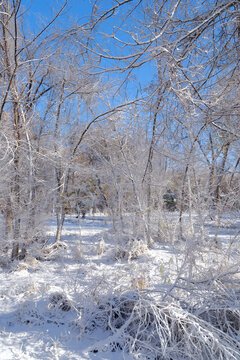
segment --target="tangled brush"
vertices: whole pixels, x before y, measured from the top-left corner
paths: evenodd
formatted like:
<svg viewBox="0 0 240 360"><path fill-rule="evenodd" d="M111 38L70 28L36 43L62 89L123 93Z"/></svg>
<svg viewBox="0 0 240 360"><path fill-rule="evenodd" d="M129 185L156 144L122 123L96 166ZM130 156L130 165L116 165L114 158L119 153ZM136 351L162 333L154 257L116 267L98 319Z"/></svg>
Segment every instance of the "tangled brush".
<svg viewBox="0 0 240 360"><path fill-rule="evenodd" d="M240 343L234 338L209 322L207 318L196 316L188 310L184 309L177 303L157 303L150 297L138 295L138 292L128 292L118 296L113 296L107 299L96 307L91 313L91 317L94 321L95 326L100 326L111 332L106 340L98 342L89 350L94 352L122 350L142 359L175 360L235 360L240 359Z"/></svg>

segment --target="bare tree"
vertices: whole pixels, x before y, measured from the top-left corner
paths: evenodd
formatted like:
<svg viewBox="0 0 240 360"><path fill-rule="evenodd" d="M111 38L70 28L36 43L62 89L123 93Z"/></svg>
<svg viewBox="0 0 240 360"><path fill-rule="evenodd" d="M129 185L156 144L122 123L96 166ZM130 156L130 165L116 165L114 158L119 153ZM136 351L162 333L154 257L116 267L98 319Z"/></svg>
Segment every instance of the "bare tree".
<svg viewBox="0 0 240 360"><path fill-rule="evenodd" d="M41 35L45 32L66 6L66 2L60 9L56 16L38 33L28 40L21 30L21 21L24 20L21 10L22 1L6 1L1 2L0 14L1 18L1 92L0 119L2 123L7 122L11 130L8 133L8 140L12 145L13 160L9 160L10 172L9 191L4 205L5 209L5 216L7 224L13 223L7 228L12 230L13 235L12 259L18 258L20 253L20 238L22 238L22 255L24 255L24 241L22 231L22 214L25 213L27 218L33 215L29 209L33 209L33 204L36 187L36 174L34 168L34 154L32 132L32 126L38 102L53 86L45 82L46 76L48 71L45 67L45 58L52 54L45 52L47 40L41 40ZM30 224L31 220L27 220Z"/></svg>

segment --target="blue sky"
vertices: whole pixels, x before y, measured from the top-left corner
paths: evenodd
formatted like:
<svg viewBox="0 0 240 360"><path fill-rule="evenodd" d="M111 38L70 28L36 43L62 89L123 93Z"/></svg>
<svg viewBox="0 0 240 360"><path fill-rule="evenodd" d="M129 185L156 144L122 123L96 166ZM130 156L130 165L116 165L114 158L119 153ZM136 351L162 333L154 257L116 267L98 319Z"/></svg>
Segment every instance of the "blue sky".
<svg viewBox="0 0 240 360"><path fill-rule="evenodd" d="M30 31L36 33L41 29L43 24L48 22L58 11L62 4L64 4L64 0L22 0L22 5L28 10L25 16L27 28L30 28ZM62 28L66 27L74 23L82 24L88 21L93 9L93 1L87 0L70 0L66 9L58 20L58 22ZM151 80L154 74L154 69L153 64L147 64L139 68L135 69L131 74L131 80L128 84L128 92L134 96L138 93L140 96L139 87L144 88ZM104 27L98 29L101 31L112 32L112 28L113 22L117 27L121 21L121 15L119 10L119 13L117 12L103 23ZM112 55L117 51L113 42L102 36L100 41L103 47L107 48ZM110 0L102 0L98 3L98 7L107 9L112 7L113 2ZM118 77L124 78L124 75L116 74L118 75L110 74L111 78L115 80ZM108 66L114 63L111 61L102 61L101 64ZM126 34L120 31L119 37L123 39L126 38ZM127 7L120 9L124 12L127 8ZM127 30L128 24L123 24ZM140 82L142 86L139 86Z"/></svg>
<svg viewBox="0 0 240 360"><path fill-rule="evenodd" d="M26 17L31 27L36 30L40 20L41 19L46 21L51 19L54 14L59 10L61 6L64 2L63 0L59 1L55 0L22 0L22 4L28 11ZM65 10L61 17L61 21L66 23L71 19L76 22L79 18L83 23L91 13L92 6L89 0L70 0L67 7L67 11Z"/></svg>

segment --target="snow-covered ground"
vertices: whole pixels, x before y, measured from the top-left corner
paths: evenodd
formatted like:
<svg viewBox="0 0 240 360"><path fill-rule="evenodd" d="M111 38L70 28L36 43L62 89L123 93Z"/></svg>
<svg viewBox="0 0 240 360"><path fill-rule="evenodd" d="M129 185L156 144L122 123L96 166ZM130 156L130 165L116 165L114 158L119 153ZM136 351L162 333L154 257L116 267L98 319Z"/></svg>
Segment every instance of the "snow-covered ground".
<svg viewBox="0 0 240 360"><path fill-rule="evenodd" d="M1 360L20 359L98 359L116 359L116 352L97 355L87 349L97 341L108 335L100 331L82 338L81 329L78 328L78 319L81 315L81 309L89 302L97 301L98 296L114 291L120 291L133 288L139 277L143 276L149 266L147 261L151 259L151 267L160 260L148 254L143 255L138 264L131 264L126 261L118 261L114 260L114 242L111 236L111 226L105 217L96 217L79 221L74 217L69 217L65 223L62 240L63 247L53 252L49 258L36 261L32 258L12 265L11 269L2 269L0 276L0 338ZM67 311L63 311L50 302L54 294L61 294L68 299L71 309ZM56 225L54 220L47 223L47 233L50 239L54 237ZM172 255L163 251L161 256L167 258Z"/></svg>
<svg viewBox="0 0 240 360"><path fill-rule="evenodd" d="M2 268L0 275L0 360L61 359L61 360L86 359L133 359L130 355L124 354L122 350L117 348L113 351L100 352L95 349L97 343L104 344L104 339L110 335L109 330L97 327L92 331L94 327L86 310L98 304L99 299L114 293L121 294L128 291L137 290L143 294L147 292L162 295L172 287L175 271L180 269L183 259L182 248L161 242L155 243L152 249L145 252L132 261L115 258L116 249L110 220L102 215L79 220L70 215L65 222L61 246L57 250L52 247L56 226L55 219L47 222L47 233L49 241L46 247L49 251L46 257L39 257L35 248L36 256L29 256L25 261L13 263L10 268ZM235 220L229 228L229 222L221 228L220 235L223 243L226 238L235 244L238 238L234 239L239 223ZM200 260L207 265L211 262L222 261L223 253L221 249L214 259L203 253ZM209 221L209 236L214 236L214 230Z"/></svg>

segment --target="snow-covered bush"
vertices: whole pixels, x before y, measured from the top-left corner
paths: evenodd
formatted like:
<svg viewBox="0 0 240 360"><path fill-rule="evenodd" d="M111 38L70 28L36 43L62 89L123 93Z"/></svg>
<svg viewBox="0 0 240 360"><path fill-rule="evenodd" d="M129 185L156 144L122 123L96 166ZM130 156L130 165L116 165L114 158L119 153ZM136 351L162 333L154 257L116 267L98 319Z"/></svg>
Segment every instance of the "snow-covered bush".
<svg viewBox="0 0 240 360"><path fill-rule="evenodd" d="M120 348L125 352L130 353L136 358L147 359L178 360L205 360L209 359L214 360L227 360L240 358L240 350L238 341L227 332L222 331L218 326L214 326L209 320L203 316L199 317L188 309L181 307L179 303L175 302L166 303L164 302L158 302L147 296L142 296L137 292L127 292L120 295L114 295L103 299L93 311L93 309L85 314L85 323L92 326L84 329L89 331L94 329L99 326L104 330L108 332L108 337L94 345L90 350L95 353L105 351L115 351ZM228 313L228 317L233 316ZM235 323L235 317L232 323ZM236 331L240 328L237 326Z"/></svg>
<svg viewBox="0 0 240 360"><path fill-rule="evenodd" d="M148 247L144 240L140 239L133 238L129 238L127 239L123 239L121 243L122 244L117 244L115 251L115 258L116 260L123 259L128 260L128 261L136 259L141 255L147 252L148 251Z"/></svg>
<svg viewBox="0 0 240 360"><path fill-rule="evenodd" d="M38 326L42 326L48 324L62 325L66 324L70 325L74 317L76 316L74 308L71 301L64 292L58 291L53 292L48 295L44 295L39 298L38 301L34 301L31 298L19 306L17 313L17 318L19 322L28 325Z"/></svg>
<svg viewBox="0 0 240 360"><path fill-rule="evenodd" d="M56 293L55 293L50 296L48 308L61 309L59 310L66 311L70 311L71 309L71 303L69 299L63 294L59 292L58 292Z"/></svg>

